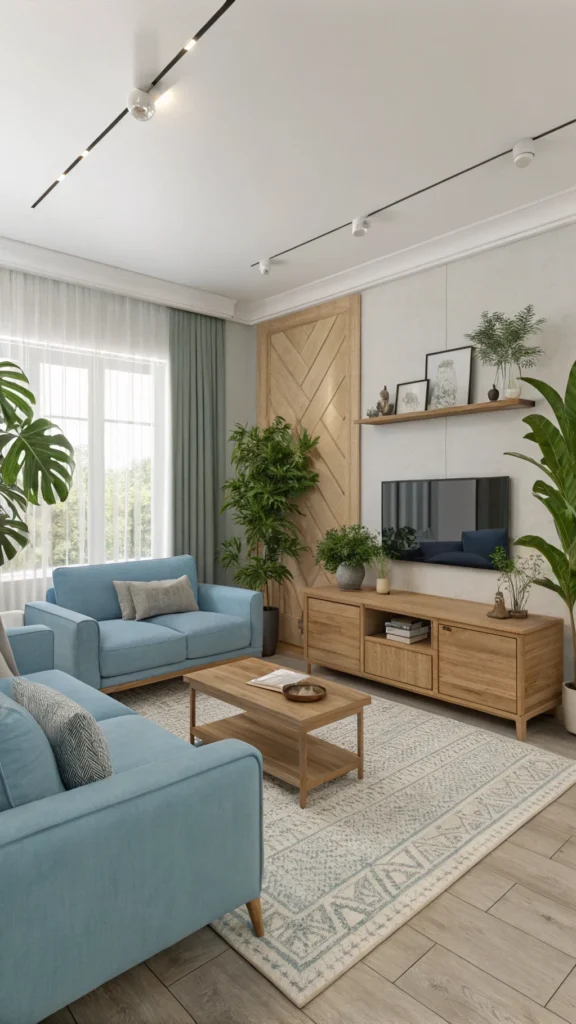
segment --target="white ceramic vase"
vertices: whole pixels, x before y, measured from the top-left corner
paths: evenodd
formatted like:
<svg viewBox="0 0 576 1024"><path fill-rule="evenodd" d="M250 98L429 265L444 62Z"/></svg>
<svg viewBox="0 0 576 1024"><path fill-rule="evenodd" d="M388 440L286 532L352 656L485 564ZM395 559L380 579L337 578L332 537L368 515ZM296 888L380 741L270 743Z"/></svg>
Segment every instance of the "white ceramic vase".
<svg viewBox="0 0 576 1024"><path fill-rule="evenodd" d="M505 393L505 398L519 398L521 394L521 382L515 378L510 376L507 381Z"/></svg>
<svg viewBox="0 0 576 1024"><path fill-rule="evenodd" d="M564 725L567 731L576 735L576 690L573 683L564 682L563 687L563 715Z"/></svg>
<svg viewBox="0 0 576 1024"><path fill-rule="evenodd" d="M380 594L390 594L390 582L388 577L381 577L376 579L376 592Z"/></svg>

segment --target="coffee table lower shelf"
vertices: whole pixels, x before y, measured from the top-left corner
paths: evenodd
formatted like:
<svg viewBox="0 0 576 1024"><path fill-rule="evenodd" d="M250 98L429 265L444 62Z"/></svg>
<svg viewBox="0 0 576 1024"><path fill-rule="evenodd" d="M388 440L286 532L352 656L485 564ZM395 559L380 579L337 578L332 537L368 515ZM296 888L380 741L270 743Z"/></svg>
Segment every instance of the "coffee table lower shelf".
<svg viewBox="0 0 576 1024"><path fill-rule="evenodd" d="M233 738L252 744L262 753L265 772L300 789L300 806L305 807L308 790L356 769L362 778L363 759L361 755L318 738L305 732L292 730L258 720L245 712L207 724L190 726L191 739L197 738L207 743Z"/></svg>

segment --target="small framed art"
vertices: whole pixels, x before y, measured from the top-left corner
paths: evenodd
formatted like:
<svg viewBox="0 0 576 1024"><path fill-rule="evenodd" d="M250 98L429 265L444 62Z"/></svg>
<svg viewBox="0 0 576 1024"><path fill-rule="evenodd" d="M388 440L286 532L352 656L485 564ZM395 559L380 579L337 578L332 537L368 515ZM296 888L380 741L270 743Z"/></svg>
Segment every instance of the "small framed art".
<svg viewBox="0 0 576 1024"><path fill-rule="evenodd" d="M426 376L430 382L427 408L433 409L469 405L471 400L471 373L473 346L467 346L426 354Z"/></svg>
<svg viewBox="0 0 576 1024"><path fill-rule="evenodd" d="M396 406L395 411L397 415L423 411L427 408L429 379L420 380L398 384L396 390Z"/></svg>

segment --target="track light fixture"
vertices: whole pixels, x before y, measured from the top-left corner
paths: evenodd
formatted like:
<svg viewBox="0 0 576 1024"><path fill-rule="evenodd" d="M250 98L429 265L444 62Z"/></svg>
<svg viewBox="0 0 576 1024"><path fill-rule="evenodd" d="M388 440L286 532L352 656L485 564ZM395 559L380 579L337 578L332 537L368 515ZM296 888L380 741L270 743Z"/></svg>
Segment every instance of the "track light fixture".
<svg viewBox="0 0 576 1024"><path fill-rule="evenodd" d="M258 266L259 266L260 275L267 276L270 274L271 266L271 262L269 258L260 261Z"/></svg>
<svg viewBox="0 0 576 1024"><path fill-rule="evenodd" d="M353 219L351 227L353 237L362 237L367 234L370 227L370 221L365 217L358 217Z"/></svg>
<svg viewBox="0 0 576 1024"><path fill-rule="evenodd" d="M530 138L525 138L516 143L513 148L513 160L516 167L520 168L524 168L530 165L535 156L536 149L534 140Z"/></svg>
<svg viewBox="0 0 576 1024"><path fill-rule="evenodd" d="M128 97L127 107L131 115L138 121L148 121L153 117L156 109L155 101L150 93L135 87L130 93Z"/></svg>

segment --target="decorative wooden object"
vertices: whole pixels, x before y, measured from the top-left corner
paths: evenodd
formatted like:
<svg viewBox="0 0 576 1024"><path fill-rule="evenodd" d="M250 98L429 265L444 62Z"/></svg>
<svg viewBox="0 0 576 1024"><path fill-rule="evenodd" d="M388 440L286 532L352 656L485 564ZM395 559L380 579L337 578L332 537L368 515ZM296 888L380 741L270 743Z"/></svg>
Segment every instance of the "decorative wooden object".
<svg viewBox="0 0 576 1024"><path fill-rule="evenodd" d="M303 703L287 700L282 693L246 685L251 679L283 667L260 659L247 658L233 664L201 670L184 677L190 686L190 738L199 737L204 743L230 738L242 739L258 748L263 755L264 771L298 788L300 792L300 807L305 808L308 792L313 788L356 769L359 778L363 778L363 708L372 702L368 694L323 679L319 680L326 688L328 694L321 702ZM357 754L308 734L315 729L353 715L357 715ZM196 722L195 691L200 691L242 709L246 713L201 725Z"/></svg>
<svg viewBox="0 0 576 1024"><path fill-rule="evenodd" d="M535 401L518 398L504 399L493 402L484 402L444 408L437 408L416 412L362 418L356 421L360 424L381 425L386 425L411 421L432 419L492 412L498 412L522 408L530 408L535 406Z"/></svg>
<svg viewBox="0 0 576 1024"><path fill-rule="evenodd" d="M297 518L304 542L309 548L296 563L288 561L295 578L276 589L273 600L280 605L280 641L301 648L303 643L301 623L303 611L302 588L329 582L329 576L313 562L317 542L329 528L358 522L360 509L360 433L356 418L360 415L360 295L351 295L261 324L258 333L258 425L267 426L280 414L297 429L304 427L320 440L313 457L320 483L301 498L302 517Z"/></svg>
<svg viewBox="0 0 576 1024"><path fill-rule="evenodd" d="M345 593L332 586L305 590L305 656L310 666L314 663L514 720L518 739L525 739L527 720L560 704L563 674L563 619L531 614L525 619L491 619L487 617L488 605L408 592L394 592L381 596L371 589ZM385 637L385 622L393 616L401 614L430 622L430 638L410 645Z"/></svg>

